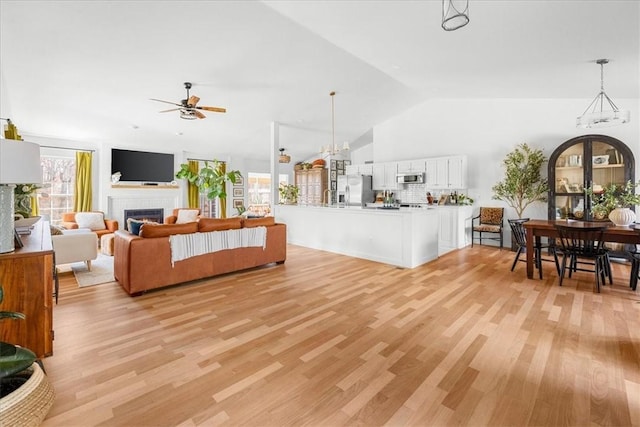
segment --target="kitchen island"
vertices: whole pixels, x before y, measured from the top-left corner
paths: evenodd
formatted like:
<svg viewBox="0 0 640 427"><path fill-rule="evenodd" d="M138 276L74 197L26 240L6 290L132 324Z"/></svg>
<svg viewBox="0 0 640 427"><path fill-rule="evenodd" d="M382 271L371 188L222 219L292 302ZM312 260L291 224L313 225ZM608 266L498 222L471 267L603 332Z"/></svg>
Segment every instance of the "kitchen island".
<svg viewBox="0 0 640 427"><path fill-rule="evenodd" d="M287 224L287 242L293 244L394 265L406 268L414 268L438 257L439 216L436 208L373 209L356 207L318 207L291 205L276 205L275 212L276 221Z"/></svg>

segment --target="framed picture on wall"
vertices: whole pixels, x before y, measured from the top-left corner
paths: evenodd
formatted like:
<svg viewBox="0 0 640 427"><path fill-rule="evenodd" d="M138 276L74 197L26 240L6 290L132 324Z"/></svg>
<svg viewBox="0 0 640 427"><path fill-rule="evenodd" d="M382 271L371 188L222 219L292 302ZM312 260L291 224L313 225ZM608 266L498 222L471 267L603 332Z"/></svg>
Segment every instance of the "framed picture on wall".
<svg viewBox="0 0 640 427"><path fill-rule="evenodd" d="M244 197L244 189L240 187L241 188L233 188L233 197Z"/></svg>
<svg viewBox="0 0 640 427"><path fill-rule="evenodd" d="M233 203L234 208L238 208L243 206L244 200L242 199L235 199L234 198Z"/></svg>
<svg viewBox="0 0 640 427"><path fill-rule="evenodd" d="M240 178L239 176L234 184L234 186L243 186L244 184L244 178L240 176Z"/></svg>

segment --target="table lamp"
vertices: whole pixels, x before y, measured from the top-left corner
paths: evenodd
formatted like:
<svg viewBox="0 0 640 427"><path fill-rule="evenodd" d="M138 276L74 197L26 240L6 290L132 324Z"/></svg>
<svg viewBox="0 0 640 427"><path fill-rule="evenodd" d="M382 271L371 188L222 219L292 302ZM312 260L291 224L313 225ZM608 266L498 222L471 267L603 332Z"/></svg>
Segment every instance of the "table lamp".
<svg viewBox="0 0 640 427"><path fill-rule="evenodd" d="M0 254L15 251L14 232L14 189L16 184L42 184L42 173L40 157L40 145L33 143L7 139L1 139L0 144Z"/></svg>

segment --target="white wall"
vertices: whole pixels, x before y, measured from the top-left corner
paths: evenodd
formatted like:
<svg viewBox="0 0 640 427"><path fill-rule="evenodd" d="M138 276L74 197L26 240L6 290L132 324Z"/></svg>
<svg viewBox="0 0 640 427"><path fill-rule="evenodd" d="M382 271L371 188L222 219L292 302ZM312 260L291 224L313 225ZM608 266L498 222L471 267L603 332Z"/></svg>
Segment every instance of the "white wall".
<svg viewBox="0 0 640 427"><path fill-rule="evenodd" d="M547 157L563 142L576 136L588 134L603 134L613 136L628 145L634 153L636 161L636 174L639 174L640 148L640 99L614 99L619 108L631 109L631 123L619 126L592 130L575 128L575 120L590 103L591 99L551 99L464 99L458 100L449 99L445 100L432 100L419 105L379 125L374 128L373 156L374 162L381 162L466 153L469 157L469 194L475 201L476 210L480 205L505 206L503 202L492 199L491 187L503 177L502 159L518 144L527 142L532 147L542 149ZM527 209L524 215L539 218L546 218L546 204L538 204ZM509 207L506 212L506 218L515 218L515 212ZM546 164L543 173L546 177Z"/></svg>

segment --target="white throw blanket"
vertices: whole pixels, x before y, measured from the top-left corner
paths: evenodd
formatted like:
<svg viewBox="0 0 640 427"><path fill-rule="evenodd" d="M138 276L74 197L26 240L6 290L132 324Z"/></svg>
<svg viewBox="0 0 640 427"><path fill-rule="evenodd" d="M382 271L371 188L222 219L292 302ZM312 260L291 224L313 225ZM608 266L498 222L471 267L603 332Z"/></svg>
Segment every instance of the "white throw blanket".
<svg viewBox="0 0 640 427"><path fill-rule="evenodd" d="M175 235L171 235L169 238L171 250L171 261L173 266L175 262L195 256L222 250L244 247L259 247L266 248L266 226L254 227L220 231Z"/></svg>

